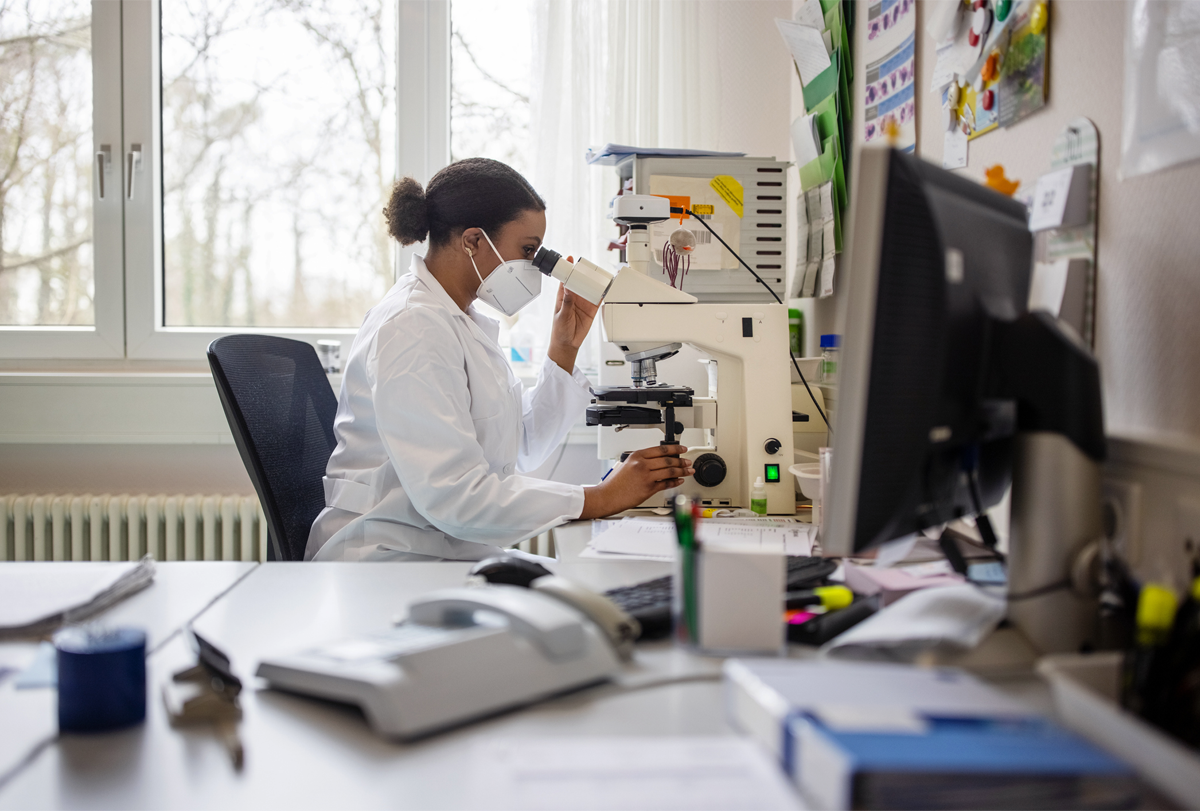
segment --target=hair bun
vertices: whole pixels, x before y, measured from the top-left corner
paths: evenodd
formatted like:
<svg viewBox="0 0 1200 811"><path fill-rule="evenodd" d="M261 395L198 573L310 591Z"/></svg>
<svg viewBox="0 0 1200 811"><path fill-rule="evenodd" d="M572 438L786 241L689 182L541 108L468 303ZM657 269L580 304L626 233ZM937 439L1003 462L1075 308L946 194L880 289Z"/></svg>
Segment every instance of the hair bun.
<svg viewBox="0 0 1200 811"><path fill-rule="evenodd" d="M411 177L405 177L394 184L388 204L384 211L389 234L405 246L426 240L429 230L429 217L425 192L420 183Z"/></svg>

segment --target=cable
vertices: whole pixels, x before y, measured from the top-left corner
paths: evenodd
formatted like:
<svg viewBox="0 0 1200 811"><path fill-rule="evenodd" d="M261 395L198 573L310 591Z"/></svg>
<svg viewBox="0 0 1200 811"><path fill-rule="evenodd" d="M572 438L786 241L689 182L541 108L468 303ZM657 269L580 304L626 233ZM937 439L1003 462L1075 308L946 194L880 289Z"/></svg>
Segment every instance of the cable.
<svg viewBox="0 0 1200 811"><path fill-rule="evenodd" d="M977 446L973 446L972 462L968 474L968 488L976 514L975 522L985 546L1002 562L1006 560L1005 555L998 550L998 540L989 518L982 506L982 500L979 487L978 473L979 467L979 454Z"/></svg>
<svg viewBox="0 0 1200 811"><path fill-rule="evenodd" d="M684 683L708 682L722 680L723 676L721 672L714 672L710 673L694 673L650 679L643 681L631 681L617 680L613 683L620 693L624 693Z"/></svg>
<svg viewBox="0 0 1200 811"><path fill-rule="evenodd" d="M685 213L697 220L705 228L746 268L757 281L765 287L778 304L783 305L782 301L772 288L715 232L705 221L689 209L678 207L671 207L671 213ZM828 419L812 391L799 366L797 358L789 349L789 354L794 367L813 403L826 426L831 440L833 432Z"/></svg>
<svg viewBox="0 0 1200 811"><path fill-rule="evenodd" d="M671 213L685 213L694 218L710 232L755 278L760 283L768 290L777 303L783 305L782 301L772 288L726 243L705 221L689 209L683 208L671 207Z"/></svg>

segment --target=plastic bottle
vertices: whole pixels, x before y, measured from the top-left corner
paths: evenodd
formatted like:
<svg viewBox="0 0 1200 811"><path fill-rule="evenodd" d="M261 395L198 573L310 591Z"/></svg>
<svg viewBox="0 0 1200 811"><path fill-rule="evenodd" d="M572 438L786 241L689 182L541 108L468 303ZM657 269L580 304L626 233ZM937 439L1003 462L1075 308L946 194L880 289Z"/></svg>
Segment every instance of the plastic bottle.
<svg viewBox="0 0 1200 811"><path fill-rule="evenodd" d="M763 476L758 476L752 487L750 508L753 512L759 515L766 515L767 511L767 496Z"/></svg>
<svg viewBox="0 0 1200 811"><path fill-rule="evenodd" d="M837 385L838 379L838 370L840 351L840 335L834 334L826 334L821 336L820 342L822 351L821 382L828 385Z"/></svg>
<svg viewBox="0 0 1200 811"><path fill-rule="evenodd" d="M789 317L789 330L790 352L797 358L803 357L804 329L804 317L802 312L797 309L789 309L788 313Z"/></svg>

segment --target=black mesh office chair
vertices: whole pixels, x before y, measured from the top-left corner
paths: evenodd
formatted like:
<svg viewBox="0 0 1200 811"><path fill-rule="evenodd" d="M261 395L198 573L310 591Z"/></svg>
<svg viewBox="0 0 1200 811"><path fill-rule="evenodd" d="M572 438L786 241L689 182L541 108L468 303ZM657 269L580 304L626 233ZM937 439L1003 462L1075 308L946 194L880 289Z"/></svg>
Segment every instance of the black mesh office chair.
<svg viewBox="0 0 1200 811"><path fill-rule="evenodd" d="M271 336L231 335L212 341L206 353L233 437L255 488L269 525L268 560L302 560L311 524L325 505L322 478L335 445L333 425L338 403L314 349L309 343Z"/></svg>

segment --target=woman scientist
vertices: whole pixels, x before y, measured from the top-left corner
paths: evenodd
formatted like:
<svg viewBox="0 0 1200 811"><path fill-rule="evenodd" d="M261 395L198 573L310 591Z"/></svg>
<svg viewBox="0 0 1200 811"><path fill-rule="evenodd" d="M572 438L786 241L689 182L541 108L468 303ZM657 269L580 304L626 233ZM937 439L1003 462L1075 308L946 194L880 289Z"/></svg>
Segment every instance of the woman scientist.
<svg viewBox="0 0 1200 811"><path fill-rule="evenodd" d="M546 229L545 203L521 175L503 163L477 158L456 162L434 175L426 190L409 177L396 183L385 213L390 234L404 246L429 239L428 256L413 256L411 269L367 315L352 345L345 369L335 427L337 442L324 478L326 504L309 533L306 560L477 560L574 518L595 518L635 506L654 493L680 484L693 471L678 445L637 451L603 483L585 488L519 475L544 463L591 400L586 379L573 364L598 308L559 287L547 357L534 388L526 391L512 373L497 343L498 325L471 305L477 298L511 316L538 295L542 276L531 262Z"/></svg>

